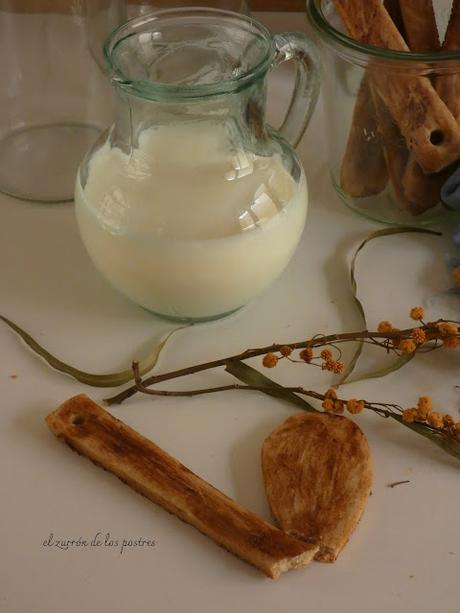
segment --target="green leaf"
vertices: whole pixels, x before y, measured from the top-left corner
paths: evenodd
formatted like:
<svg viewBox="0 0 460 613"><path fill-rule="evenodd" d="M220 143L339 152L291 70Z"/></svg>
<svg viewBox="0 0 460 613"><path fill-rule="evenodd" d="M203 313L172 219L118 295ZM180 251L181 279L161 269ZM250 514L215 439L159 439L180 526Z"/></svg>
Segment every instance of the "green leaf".
<svg viewBox="0 0 460 613"><path fill-rule="evenodd" d="M350 279L352 294L360 319L363 329L367 329L367 322L363 306L358 297L358 292L356 276L356 265L358 256L365 246L371 241L381 237L404 233L421 233L440 236L440 232L422 228L406 226L396 227L385 228L377 231L368 236L358 247L353 256L350 269ZM400 356L391 366L377 370L368 374L350 379L350 376L356 367L363 350L364 342L359 341L356 349L346 369L337 385L359 381L365 379L380 377L399 369L412 359L413 353L410 357Z"/></svg>
<svg viewBox="0 0 460 613"><path fill-rule="evenodd" d="M105 374L95 374L86 372L78 369L62 361L49 352L43 347L30 335L16 324L4 316L0 315L0 319L12 329L26 344L33 352L45 360L49 366L62 373L67 374L82 383L95 387L116 387L125 384L133 379L133 373L131 368L120 372ZM141 374L149 372L156 364L162 349L172 334L183 327L173 329L160 341L144 359L139 362L139 366Z"/></svg>
<svg viewBox="0 0 460 613"><path fill-rule="evenodd" d="M281 385L275 382L258 371L239 360L231 359L226 362L226 371L247 385L251 385L269 389L263 391L270 396L284 400L304 410L311 412L318 412L311 404L293 392L287 390Z"/></svg>

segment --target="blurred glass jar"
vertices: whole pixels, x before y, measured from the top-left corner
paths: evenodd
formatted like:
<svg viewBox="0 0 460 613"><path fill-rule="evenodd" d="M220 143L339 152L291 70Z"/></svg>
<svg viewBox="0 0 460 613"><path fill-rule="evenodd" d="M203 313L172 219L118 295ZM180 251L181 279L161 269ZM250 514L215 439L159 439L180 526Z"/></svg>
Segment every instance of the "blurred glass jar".
<svg viewBox="0 0 460 613"><path fill-rule="evenodd" d="M452 171L452 167L422 170L417 160L420 151L436 157L445 140L443 131L429 126L423 114L427 100L419 93L428 90L435 96L434 103L444 106L431 84L438 90L439 79L456 80L460 100L460 51L441 51L430 53L409 53L374 47L354 40L345 34L343 25L335 10L333 0L307 0L307 14L318 35L324 68L322 86L329 161L333 184L339 196L347 206L373 220L391 224L427 225L439 220L449 209L441 200L441 189ZM440 32L444 32L450 12L445 0L434 0L433 4ZM401 116L404 111L409 121L405 124L418 132L420 150L416 152L413 139L401 133ZM460 158L460 142L456 158ZM397 109L395 101L401 105ZM455 160L455 152L450 162Z"/></svg>
<svg viewBox="0 0 460 613"><path fill-rule="evenodd" d="M0 71L4 85L0 91L0 191L23 199L46 202L72 201L76 172L82 157L98 136L113 120L113 97L110 84L104 72L102 60L102 44L108 33L125 20L125 0L0 0Z"/></svg>
<svg viewBox="0 0 460 613"><path fill-rule="evenodd" d="M141 14L145 14L152 11L160 9L167 9L191 7L197 7L197 6L237 12L247 15L251 14L250 13L248 0L128 0L130 5L128 11L129 17L133 17Z"/></svg>

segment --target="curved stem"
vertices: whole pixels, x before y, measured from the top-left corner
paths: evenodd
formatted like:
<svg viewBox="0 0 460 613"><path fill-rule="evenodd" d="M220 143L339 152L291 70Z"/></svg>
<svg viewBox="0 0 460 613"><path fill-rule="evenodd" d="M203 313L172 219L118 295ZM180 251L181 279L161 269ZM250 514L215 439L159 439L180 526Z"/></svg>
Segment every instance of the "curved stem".
<svg viewBox="0 0 460 613"><path fill-rule="evenodd" d="M232 384L221 386L178 391L172 390L162 390L147 388L141 379L138 362L133 362L132 365L134 376L136 390L140 392L148 395L168 397L189 397L226 391L239 390L270 392L276 392L280 390L280 386L254 385L250 385ZM282 386L283 392L289 392L313 398L317 400L324 401L327 396L313 390L307 390L300 386L288 387ZM389 417L392 412L392 408L398 405L387 405L383 403L370 403L363 400L365 408L369 409L385 417ZM386 408L380 408L382 406Z"/></svg>
<svg viewBox="0 0 460 613"><path fill-rule="evenodd" d="M304 341L291 343L278 343L267 346L245 350L244 352L223 358L187 367L161 374L148 377L142 382L145 387L176 378L224 366L231 360L244 360L278 351L284 346L288 345L293 349L300 349L308 347L313 348L339 342L346 342L370 339L391 339L395 337L403 337L411 334L414 328L409 328L394 333L390 332L385 333L364 331L339 334L334 334L326 336L318 335L310 339ZM120 404L125 400L129 398L139 391L136 385L132 385L114 396L103 400L107 405ZM434 323L422 327L426 330L432 328Z"/></svg>

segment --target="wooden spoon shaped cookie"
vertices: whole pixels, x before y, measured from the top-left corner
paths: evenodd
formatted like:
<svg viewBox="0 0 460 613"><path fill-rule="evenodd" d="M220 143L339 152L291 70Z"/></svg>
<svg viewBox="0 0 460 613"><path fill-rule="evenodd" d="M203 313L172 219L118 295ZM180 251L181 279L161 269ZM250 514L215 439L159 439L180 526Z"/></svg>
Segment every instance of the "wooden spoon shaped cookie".
<svg viewBox="0 0 460 613"><path fill-rule="evenodd" d="M265 440L262 447L262 467L266 493L273 516L284 531L297 538L321 545L315 560L327 562L334 562L359 521L370 493L372 474L369 446L364 434L354 422L344 417L322 413L303 413L289 418L274 430Z"/></svg>

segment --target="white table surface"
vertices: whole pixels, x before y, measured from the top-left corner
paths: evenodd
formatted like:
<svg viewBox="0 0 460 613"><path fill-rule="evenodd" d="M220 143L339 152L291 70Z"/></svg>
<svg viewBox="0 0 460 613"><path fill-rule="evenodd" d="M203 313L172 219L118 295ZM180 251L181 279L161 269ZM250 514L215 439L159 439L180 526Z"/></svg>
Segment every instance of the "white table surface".
<svg viewBox="0 0 460 613"><path fill-rule="evenodd" d="M378 613L453 613L459 610L460 533L460 464L408 430L370 414L356 418L370 440L375 471L373 494L358 528L335 565L312 563L307 569L290 572L273 582L217 545L58 442L45 427L44 416L70 396L84 391L98 402L112 391L89 388L53 371L31 354L3 324L0 328L0 609L1 613L253 612ZM61 358L89 371L101 372L123 369L171 327L115 293L94 269L79 239L71 205L42 206L0 196L0 312L18 322ZM321 105L298 149L310 182L311 206L303 240L287 271L263 296L232 317L177 333L161 356L158 371L164 371L276 341L294 341L316 334L360 328L349 290L348 267L351 255L360 240L379 227L345 210L333 191L328 176ZM261 443L270 431L297 409L258 393L235 392L185 399L152 399L138 396L111 411L150 438L210 482L266 519L271 519L263 488L259 458ZM400 235L373 243L361 257L358 273L360 289L371 329L383 318L401 327L408 325L407 311L416 304L429 304L432 296L450 285L443 261L449 240L419 235ZM401 372L343 388L343 395L413 405L419 395L433 395L438 407L457 416L460 398L459 355L446 351L417 358ZM91 547L63 549L42 546L48 538L91 540L99 531L115 540L149 538L157 541L154 548ZM282 383L327 389L330 377L308 366L283 365L269 374ZM280 115L290 88L288 71L278 71L270 81L270 116L273 120ZM304 15L271 14L261 17L275 30L306 29ZM213 371L170 385L176 387L219 384L229 380L223 371ZM392 489L386 484L407 479L411 482Z"/></svg>

